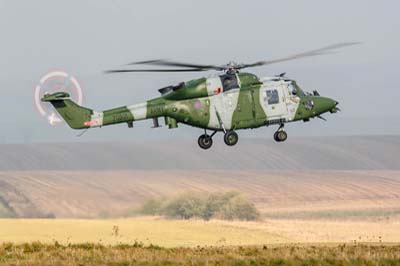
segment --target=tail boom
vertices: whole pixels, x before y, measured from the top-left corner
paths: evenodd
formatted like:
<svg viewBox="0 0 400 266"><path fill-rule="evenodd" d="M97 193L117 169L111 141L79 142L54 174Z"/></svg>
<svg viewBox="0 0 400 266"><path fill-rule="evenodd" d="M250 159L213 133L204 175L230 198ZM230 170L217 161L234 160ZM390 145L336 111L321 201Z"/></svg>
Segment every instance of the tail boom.
<svg viewBox="0 0 400 266"><path fill-rule="evenodd" d="M99 127L121 123L129 123L135 121L161 116L163 116L164 104L160 103L155 104L151 102L146 102L133 105L120 107L100 112L80 106L71 100L69 94L62 92L44 95L42 99L43 102L50 102L71 128L76 129L82 129ZM157 112L153 111L157 109Z"/></svg>

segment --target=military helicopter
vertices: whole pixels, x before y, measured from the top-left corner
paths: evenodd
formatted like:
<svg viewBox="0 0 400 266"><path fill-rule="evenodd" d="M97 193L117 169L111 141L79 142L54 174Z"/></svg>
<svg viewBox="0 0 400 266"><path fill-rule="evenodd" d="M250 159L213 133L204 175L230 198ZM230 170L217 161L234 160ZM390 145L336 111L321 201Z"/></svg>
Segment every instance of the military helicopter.
<svg viewBox="0 0 400 266"><path fill-rule="evenodd" d="M121 69L105 71L109 73L148 72L200 72L214 70L223 72L213 77L195 79L159 89L161 96L138 104L120 107L100 112L80 106L71 100L69 94L64 92L43 95L41 101L50 102L71 128L76 129L87 129L122 123L127 123L129 128L133 127L133 122L138 120L153 119L154 128L160 127L158 119L163 117L169 129L177 128L179 123L203 129L204 133L198 139L198 145L203 149L209 149L213 143L213 137L219 132L223 132L225 145L232 146L238 143L238 136L235 131L241 129L252 129L264 126L278 125L278 129L274 134L274 140L281 143L287 139L287 134L284 128L285 123L300 121L306 122L313 118L319 118L325 120L321 115L327 112L334 113L341 110L337 107L338 102L332 99L321 96L315 89L312 93L306 92L299 87L296 81L286 77L284 73L275 76L260 78L253 74L240 71L247 68L263 66L296 59L330 53L339 48L356 44L352 43L340 43L278 59L257 62L249 64L239 64L232 62L225 65L205 65L176 62L165 60L156 60L136 62L127 65L149 65L163 67L156 69Z"/></svg>

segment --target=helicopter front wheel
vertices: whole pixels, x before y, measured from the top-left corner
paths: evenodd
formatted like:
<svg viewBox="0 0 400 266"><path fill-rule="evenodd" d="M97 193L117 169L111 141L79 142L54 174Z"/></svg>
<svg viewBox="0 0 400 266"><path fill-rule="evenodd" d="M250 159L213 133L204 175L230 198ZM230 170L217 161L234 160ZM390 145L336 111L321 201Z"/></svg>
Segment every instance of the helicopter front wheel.
<svg viewBox="0 0 400 266"><path fill-rule="evenodd" d="M208 149L212 146L213 142L212 137L206 134L201 135L198 139L198 145L203 149Z"/></svg>
<svg viewBox="0 0 400 266"><path fill-rule="evenodd" d="M278 142L282 142L286 140L287 138L287 133L285 131L281 130L274 133L274 140Z"/></svg>

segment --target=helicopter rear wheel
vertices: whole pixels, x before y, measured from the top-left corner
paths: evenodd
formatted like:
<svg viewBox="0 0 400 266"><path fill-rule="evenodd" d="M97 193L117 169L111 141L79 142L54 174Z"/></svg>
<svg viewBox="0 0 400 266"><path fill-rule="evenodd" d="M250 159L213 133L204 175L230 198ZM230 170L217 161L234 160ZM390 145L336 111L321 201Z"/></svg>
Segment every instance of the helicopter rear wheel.
<svg viewBox="0 0 400 266"><path fill-rule="evenodd" d="M233 131L227 131L224 136L224 140L225 144L229 146L233 146L233 145L237 144L238 140L238 136L236 132L232 130Z"/></svg>
<svg viewBox="0 0 400 266"><path fill-rule="evenodd" d="M198 145L203 149L208 149L212 146L213 142L212 137L206 134L201 135L198 139Z"/></svg>

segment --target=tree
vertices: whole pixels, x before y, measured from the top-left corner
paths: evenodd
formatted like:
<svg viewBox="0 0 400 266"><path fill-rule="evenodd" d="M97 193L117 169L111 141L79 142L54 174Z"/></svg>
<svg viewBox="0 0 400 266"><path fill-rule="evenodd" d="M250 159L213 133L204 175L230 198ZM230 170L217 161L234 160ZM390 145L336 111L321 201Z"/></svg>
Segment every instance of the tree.
<svg viewBox="0 0 400 266"><path fill-rule="evenodd" d="M197 193L186 193L175 197L171 199L151 199L144 203L141 209L141 213L149 215L165 215L165 217L183 219L200 218L207 220L214 218L232 220L236 219L241 220L255 220L259 218L259 213L252 202L238 192L230 191L232 192L203 194Z"/></svg>

